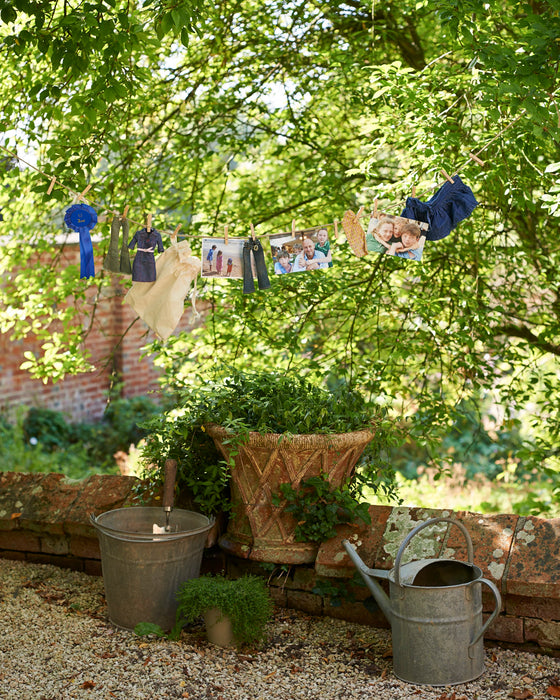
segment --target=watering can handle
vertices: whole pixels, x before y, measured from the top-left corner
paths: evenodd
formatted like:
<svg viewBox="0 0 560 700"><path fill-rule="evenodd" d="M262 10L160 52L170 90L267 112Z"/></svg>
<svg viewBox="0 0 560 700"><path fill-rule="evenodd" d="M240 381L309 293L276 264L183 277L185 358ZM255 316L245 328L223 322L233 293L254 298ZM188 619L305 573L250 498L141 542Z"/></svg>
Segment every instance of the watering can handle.
<svg viewBox="0 0 560 700"><path fill-rule="evenodd" d="M484 578L479 578L476 582L484 583L490 588L495 598L496 606L486 622L472 640L469 645L469 655L472 648L484 634L501 610L502 604L500 593L494 583Z"/></svg>
<svg viewBox="0 0 560 700"><path fill-rule="evenodd" d="M401 587L400 574L400 564L403 553L413 537L425 528L436 524L440 522L446 522L457 526L462 532L466 539L467 547L468 563L473 564L473 548L472 541L468 532L463 524L450 518L439 517L430 519L420 524L410 532L401 544L396 557L394 569L395 583Z"/></svg>

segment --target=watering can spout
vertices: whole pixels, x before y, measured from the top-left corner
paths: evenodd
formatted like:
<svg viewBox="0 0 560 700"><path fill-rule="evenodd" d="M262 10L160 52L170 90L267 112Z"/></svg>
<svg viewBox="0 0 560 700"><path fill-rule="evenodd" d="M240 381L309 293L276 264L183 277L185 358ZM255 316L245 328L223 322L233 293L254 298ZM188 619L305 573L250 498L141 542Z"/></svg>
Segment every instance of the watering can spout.
<svg viewBox="0 0 560 700"><path fill-rule="evenodd" d="M342 543L352 561L364 580L368 588L382 611L389 622L392 623L393 614L390 600L381 586L373 577L389 579L389 572L384 570L368 568L361 559L353 545L348 540L344 540Z"/></svg>

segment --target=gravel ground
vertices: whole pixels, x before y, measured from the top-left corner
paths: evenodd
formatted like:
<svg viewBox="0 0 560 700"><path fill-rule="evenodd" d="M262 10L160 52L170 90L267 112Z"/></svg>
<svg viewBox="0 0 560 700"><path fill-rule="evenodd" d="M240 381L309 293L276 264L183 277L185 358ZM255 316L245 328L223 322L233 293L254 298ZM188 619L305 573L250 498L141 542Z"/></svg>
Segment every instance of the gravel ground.
<svg viewBox="0 0 560 700"><path fill-rule="evenodd" d="M267 631L267 640L261 649L225 650L207 644L202 626L188 628L177 643L154 637L141 637L115 628L107 621L102 579L55 567L0 559L0 698L8 700L62 700L68 698L138 699L185 698L192 700L310 700L391 699L462 700L510 698L544 700L560 696L560 660L548 655L486 645L486 670L480 679L467 684L444 688L409 685L393 676L389 632L338 620L309 616L293 610L278 609Z"/></svg>

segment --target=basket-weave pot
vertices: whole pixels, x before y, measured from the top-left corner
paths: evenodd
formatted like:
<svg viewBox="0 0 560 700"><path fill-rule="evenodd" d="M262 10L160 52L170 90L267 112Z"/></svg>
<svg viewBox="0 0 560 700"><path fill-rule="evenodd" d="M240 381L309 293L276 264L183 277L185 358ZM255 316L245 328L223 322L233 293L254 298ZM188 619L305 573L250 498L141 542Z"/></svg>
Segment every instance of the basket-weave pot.
<svg viewBox="0 0 560 700"><path fill-rule="evenodd" d="M297 564L314 562L318 549L318 543L296 542L295 537L296 521L293 516L285 511L282 503L278 506L272 505L272 494L280 494L280 484L288 483L296 490L302 481L323 473L334 487L338 487L348 481L357 462L367 444L373 439L376 430L372 429L342 434L318 435L296 435L289 438L276 434L249 433L249 440L238 445L231 477L232 512L227 530L220 540L222 549L237 556L254 560L276 563ZM223 442L232 436L219 426L207 424L206 430L226 460L230 460L231 445Z"/></svg>

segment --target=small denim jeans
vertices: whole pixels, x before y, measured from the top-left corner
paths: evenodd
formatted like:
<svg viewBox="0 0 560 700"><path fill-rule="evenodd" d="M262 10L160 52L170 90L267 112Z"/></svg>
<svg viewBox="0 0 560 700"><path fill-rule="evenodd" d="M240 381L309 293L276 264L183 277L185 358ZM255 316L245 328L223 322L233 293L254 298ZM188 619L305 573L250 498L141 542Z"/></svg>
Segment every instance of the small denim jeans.
<svg viewBox="0 0 560 700"><path fill-rule="evenodd" d="M467 218L478 204L470 188L462 182L458 175L453 176L454 183L446 181L432 197L426 202L411 197L407 198L406 205L400 216L427 223L430 227L426 233L426 240L433 241L443 239L463 220Z"/></svg>
<svg viewBox="0 0 560 700"><path fill-rule="evenodd" d="M255 292L251 261L251 252L253 252L256 268L258 284L260 290L268 289L271 285L269 280L264 256L264 252L260 241L251 238L243 244L243 293L248 294Z"/></svg>

